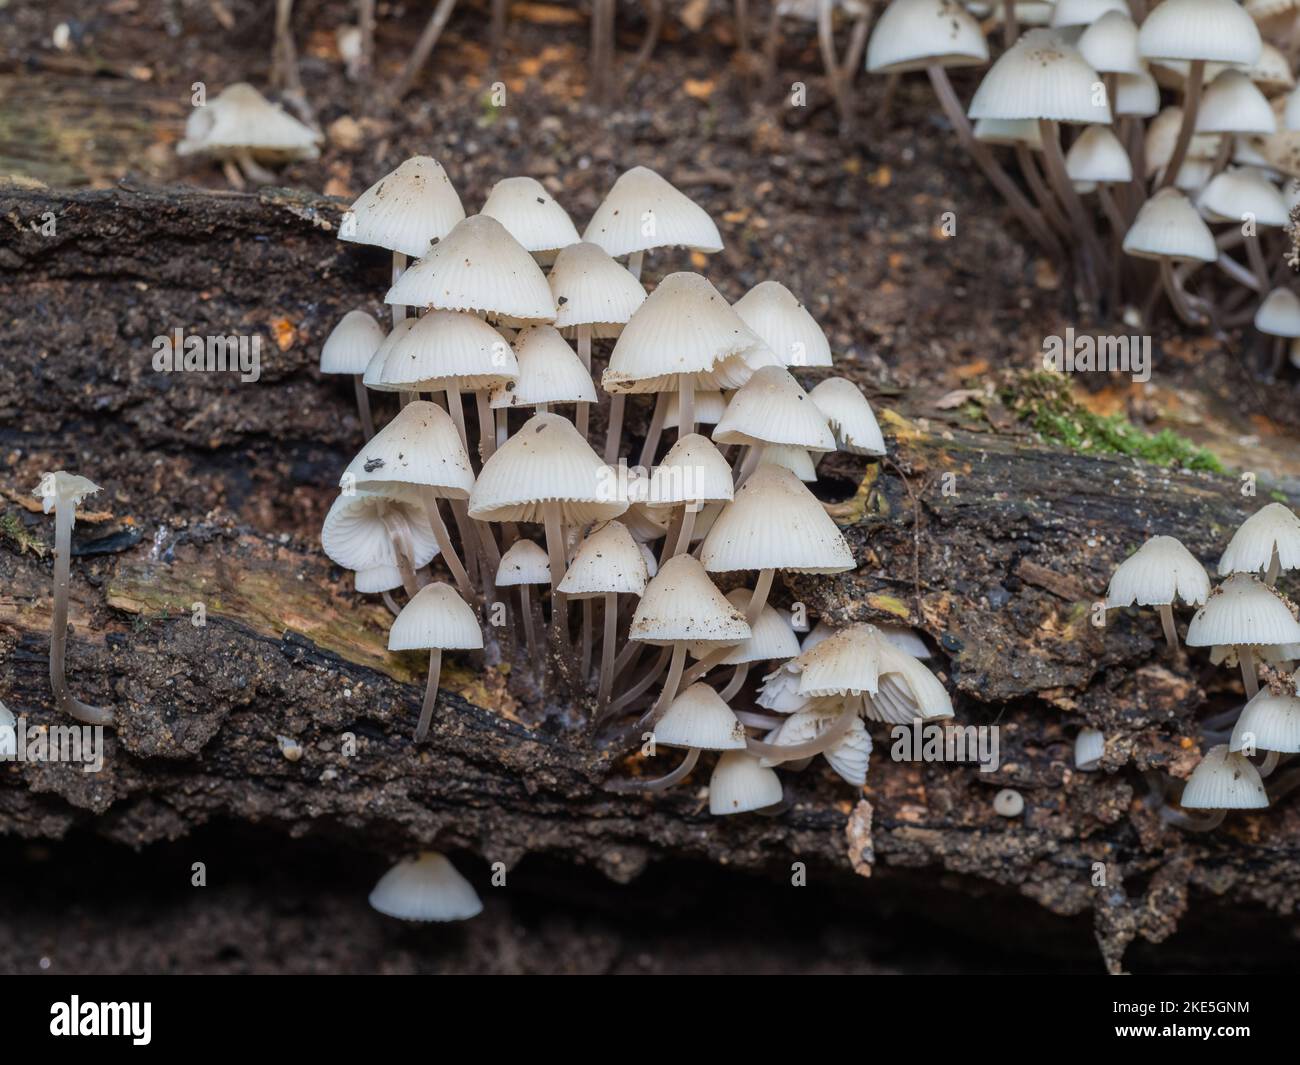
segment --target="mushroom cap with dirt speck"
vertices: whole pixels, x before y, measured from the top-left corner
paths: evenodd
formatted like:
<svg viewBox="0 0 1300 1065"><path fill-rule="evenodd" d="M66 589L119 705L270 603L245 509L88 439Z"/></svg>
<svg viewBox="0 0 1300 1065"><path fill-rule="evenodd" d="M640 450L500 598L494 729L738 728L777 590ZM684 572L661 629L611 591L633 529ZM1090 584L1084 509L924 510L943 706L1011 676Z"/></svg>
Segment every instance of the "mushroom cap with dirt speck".
<svg viewBox="0 0 1300 1065"><path fill-rule="evenodd" d="M578 326L590 326L593 338L616 337L634 313L646 299L646 292L640 281L596 244L581 242L563 248L556 257L548 276L548 282L557 306L556 328L574 332Z"/></svg>
<svg viewBox="0 0 1300 1065"><path fill-rule="evenodd" d="M1262 333L1269 335L1290 338L1300 337L1300 299L1292 290L1285 288L1276 288L1271 291L1256 310L1253 321L1255 328Z"/></svg>
<svg viewBox="0 0 1300 1065"><path fill-rule="evenodd" d="M47 514L54 510L57 503L69 503L74 507L79 506L85 497L99 492L102 488L85 477L60 470L42 474L37 486L31 495L42 500L43 511Z"/></svg>
<svg viewBox="0 0 1300 1065"><path fill-rule="evenodd" d="M513 348L492 326L473 314L451 311L431 311L418 318L405 320L414 322L387 346L384 360L378 374L378 384L381 389L411 392L441 392L453 387L474 391L500 387L516 378L520 371Z"/></svg>
<svg viewBox="0 0 1300 1065"><path fill-rule="evenodd" d="M388 590L402 585L393 540L393 532L399 532L409 546L413 568L419 570L439 554L439 548L417 490L405 485L393 485L383 492L373 492L361 487L334 500L322 524L321 543L325 554L338 565L358 573L383 570L387 579L397 578L383 590L372 587L381 575L375 571L364 581L370 591Z"/></svg>
<svg viewBox="0 0 1300 1065"><path fill-rule="evenodd" d="M1140 27L1138 41L1140 54L1146 59L1174 59L1211 61L1236 64L1252 64L1258 60L1261 49L1261 37L1253 20L1235 0L1164 0L1151 9Z"/></svg>
<svg viewBox="0 0 1300 1065"><path fill-rule="evenodd" d="M782 801L783 791L779 776L770 768L762 766L757 758L744 751L722 752L710 778L709 791L710 812L714 817L750 812L772 806Z"/></svg>
<svg viewBox="0 0 1300 1065"><path fill-rule="evenodd" d="M497 220L480 214L463 219L438 243L399 277L386 294L385 303L443 310L479 312L509 320L509 325L555 321L557 311L546 277L533 257Z"/></svg>
<svg viewBox="0 0 1300 1065"><path fill-rule="evenodd" d="M1076 50L1051 31L1036 29L1027 32L993 64L977 88L969 108L970 118L1047 120L1078 124L1111 123L1109 103L1094 91L1101 77Z"/></svg>
<svg viewBox="0 0 1300 1065"><path fill-rule="evenodd" d="M809 698L835 697L877 692L879 685L881 658L887 642L876 627L868 623L859 623L836 631L796 657L786 667L799 676L799 695Z"/></svg>
<svg viewBox="0 0 1300 1065"><path fill-rule="evenodd" d="M733 305L733 309L784 365L804 368L832 366L831 349L824 332L813 317L788 288L775 280L766 280L755 285Z"/></svg>
<svg viewBox="0 0 1300 1065"><path fill-rule="evenodd" d="M1142 205L1133 224L1124 236L1123 247L1125 254L1140 258L1216 262L1219 252L1214 236L1189 199L1179 190L1166 187L1160 190Z"/></svg>
<svg viewBox="0 0 1300 1065"><path fill-rule="evenodd" d="M459 197L441 163L429 156L417 156L408 159L365 191L345 214L339 228L339 239L382 248L417 258L427 255L436 242L446 237L466 216Z"/></svg>
<svg viewBox="0 0 1300 1065"><path fill-rule="evenodd" d="M389 355L399 342L403 340L421 319L414 317L408 317L397 322L372 355L363 373L363 384L368 390L384 392L398 392L403 390L402 386L395 384L388 384L383 381L383 375Z"/></svg>
<svg viewBox="0 0 1300 1065"><path fill-rule="evenodd" d="M1300 625L1286 601L1256 578L1246 573L1233 573L1210 595L1206 603L1193 618L1189 626L1186 642L1192 647L1221 645L1248 646L1273 645L1300 642Z"/></svg>
<svg viewBox="0 0 1300 1065"><path fill-rule="evenodd" d="M396 482L434 490L434 494L442 498L467 499L475 483L469 458L455 425L446 411L431 401L413 401L405 407L362 448L346 469L340 481L341 486L367 487L377 491Z"/></svg>
<svg viewBox="0 0 1300 1065"><path fill-rule="evenodd" d="M480 212L499 221L522 247L534 254L553 253L579 242L577 230L568 214L538 180L526 176L501 179L492 189Z"/></svg>
<svg viewBox="0 0 1300 1065"><path fill-rule="evenodd" d="M494 580L498 587L510 587L522 585L547 585L551 583L549 556L546 550L532 540L519 539L503 554Z"/></svg>
<svg viewBox="0 0 1300 1065"><path fill-rule="evenodd" d="M893 0L879 17L871 35L866 52L866 70L873 74L910 72L932 66L953 67L981 65L989 60L988 46L978 22L955 0Z"/></svg>
<svg viewBox="0 0 1300 1065"><path fill-rule="evenodd" d="M750 638L732 648L718 664L724 666L765 661L788 660L800 654L798 639L786 618L773 606L765 604L758 617L751 627L752 631ZM738 588L727 593L726 598L735 608L743 613L746 609L753 593L748 589ZM713 649L709 644L692 644L687 650L693 658L702 658Z"/></svg>
<svg viewBox="0 0 1300 1065"><path fill-rule="evenodd" d="M246 83L238 83L228 87L204 105L193 110L186 123L186 135L177 145L177 155L207 154L225 156L240 150L246 150L256 157L275 160L314 159L319 153L320 135L269 101L254 87Z"/></svg>
<svg viewBox="0 0 1300 1065"><path fill-rule="evenodd" d="M1185 809L1204 809L1217 810L1265 808L1270 804L1258 770L1243 754L1230 752L1228 745L1216 745L1206 752L1186 783L1178 804Z"/></svg>
<svg viewBox="0 0 1300 1065"><path fill-rule="evenodd" d="M730 399L712 434L712 439L718 444L760 445L766 443L786 445L822 452L835 451L836 443L826 416L787 370L778 366L768 366L755 371L748 381Z"/></svg>
<svg viewBox="0 0 1300 1065"><path fill-rule="evenodd" d="M481 629L474 611L449 584L434 582L424 586L406 604L394 620L389 632L388 647L389 651L439 649L444 650L474 650L483 648Z"/></svg>
<svg viewBox="0 0 1300 1065"><path fill-rule="evenodd" d="M870 404L857 385L845 378L831 377L819 382L809 393L809 397L827 419L839 449L854 454L875 457L883 456L886 452L885 442Z"/></svg>
<svg viewBox="0 0 1300 1065"><path fill-rule="evenodd" d="M855 565L852 551L840 530L821 504L790 470L777 466L760 464L737 491L734 500L723 507L704 540L699 556L708 572L775 569L804 573L829 574L852 570Z"/></svg>
<svg viewBox="0 0 1300 1065"><path fill-rule="evenodd" d="M1146 71L1138 52L1138 31L1126 8L1108 10L1086 26L1076 45L1080 53L1093 69L1103 74L1108 73L1139 75Z"/></svg>
<svg viewBox="0 0 1300 1065"><path fill-rule="evenodd" d="M322 347L320 357L320 369L322 373L359 375L364 374L373 356L385 339L384 330L373 316L365 311L357 309L347 312L330 333Z"/></svg>
<svg viewBox="0 0 1300 1065"><path fill-rule="evenodd" d="M1072 181L1094 183L1126 183L1132 180L1132 164L1128 153L1109 127L1098 125L1085 127L1065 155L1066 172Z"/></svg>
<svg viewBox="0 0 1300 1065"><path fill-rule="evenodd" d="M714 585L698 560L691 555L676 555L663 563L657 575L649 581L634 613L629 632L629 639L658 645L706 643L712 646L731 646L749 639L752 633L743 613L735 608Z"/></svg>
<svg viewBox="0 0 1300 1065"><path fill-rule="evenodd" d="M1013 818L1020 816L1024 809L1024 799L1020 792L1012 789L1002 789L994 796L993 805L994 810L1000 817Z"/></svg>
<svg viewBox="0 0 1300 1065"><path fill-rule="evenodd" d="M490 409L535 407L540 404L555 403L596 403L597 396L591 375L575 352L553 325L528 326L518 334L513 345L517 366L517 375L514 380L501 384L492 391L489 402Z"/></svg>
<svg viewBox="0 0 1300 1065"><path fill-rule="evenodd" d="M1105 736L1100 730L1090 727L1081 728L1075 739L1074 752L1074 762L1075 768L1081 771L1091 771L1097 768L1105 752Z"/></svg>
<svg viewBox="0 0 1300 1065"><path fill-rule="evenodd" d="M1220 575L1235 573L1266 573L1276 554L1281 571L1300 568L1300 518L1284 504L1271 502L1246 519L1233 535L1220 559L1218 567Z"/></svg>
<svg viewBox="0 0 1300 1065"><path fill-rule="evenodd" d="M735 496L731 468L716 446L706 437L696 432L680 437L651 472L645 501L652 506L688 504L697 505L709 502L728 502Z"/></svg>
<svg viewBox="0 0 1300 1065"><path fill-rule="evenodd" d="M1156 536L1151 538L1116 568L1109 585L1106 602L1107 608L1123 608L1136 604L1140 606L1172 605L1180 598L1188 605L1204 604L1210 592L1210 579L1202 565L1177 538L1166 536Z"/></svg>
<svg viewBox="0 0 1300 1065"><path fill-rule="evenodd" d="M558 586L560 592L575 598L586 598L612 593L639 596L645 591L649 576L645 562L638 545L624 524L611 520L591 532L583 541Z"/></svg>
<svg viewBox="0 0 1300 1065"><path fill-rule="evenodd" d="M1268 135L1277 132L1277 121L1269 101L1247 75L1236 69L1225 69L1206 87L1197 110L1195 128L1198 133L1223 133Z"/></svg>
<svg viewBox="0 0 1300 1065"><path fill-rule="evenodd" d="M680 246L708 254L719 252L723 245L715 223L702 208L655 171L639 165L621 174L593 215L582 236L582 240L600 246L613 258L660 248Z"/></svg>
<svg viewBox="0 0 1300 1065"><path fill-rule="evenodd" d="M1197 206L1209 222L1216 223L1239 223L1249 215L1260 227L1281 227L1289 224L1289 212L1285 200L1277 187L1254 167L1231 167L1212 178L1197 196ZM1297 313L1297 326L1300 326L1300 313ZM1300 333L1284 334L1294 336Z"/></svg>
<svg viewBox="0 0 1300 1065"><path fill-rule="evenodd" d="M486 460L469 499L469 516L478 520L497 522L544 522L547 504L558 504L562 520L570 525L615 518L626 512L628 506L617 471L603 462L569 420L554 413L537 413Z"/></svg>
<svg viewBox="0 0 1300 1065"><path fill-rule="evenodd" d="M384 874L369 896L370 906L384 915L411 922L443 922L469 919L482 912L482 903L474 889L445 856L436 852L424 852L417 856L404 859Z"/></svg>
<svg viewBox="0 0 1300 1065"><path fill-rule="evenodd" d="M653 729L654 744L660 746L718 751L746 749L746 741L744 727L729 707L712 687L700 681L692 685L675 698Z"/></svg>

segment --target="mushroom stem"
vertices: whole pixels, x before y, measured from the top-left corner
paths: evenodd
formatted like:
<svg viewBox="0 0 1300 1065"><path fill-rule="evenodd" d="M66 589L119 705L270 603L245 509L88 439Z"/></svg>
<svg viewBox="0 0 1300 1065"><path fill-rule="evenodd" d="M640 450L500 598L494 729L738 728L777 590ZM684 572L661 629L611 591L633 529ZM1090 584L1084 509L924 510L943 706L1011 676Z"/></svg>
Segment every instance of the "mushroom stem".
<svg viewBox="0 0 1300 1065"><path fill-rule="evenodd" d="M829 89L831 93L840 123L842 132L847 132L852 113L851 102L846 91L839 63L838 51L834 41L834 0L819 0L817 12L818 43Z"/></svg>
<svg viewBox="0 0 1300 1065"><path fill-rule="evenodd" d="M400 614L400 608L393 598L390 591L385 591L381 593L382 600L388 608L395 616Z"/></svg>
<svg viewBox="0 0 1300 1065"><path fill-rule="evenodd" d="M614 675L615 647L617 636L617 595L611 591L604 594L602 652L599 676L597 701L598 713L602 713L608 704L612 690Z"/></svg>
<svg viewBox="0 0 1300 1065"><path fill-rule="evenodd" d="M639 458L639 465L648 468L653 465L665 420L669 398L669 393L664 390L656 394L655 406Z"/></svg>
<svg viewBox="0 0 1300 1065"><path fill-rule="evenodd" d="M1267 292L1270 286L1270 276L1268 267L1263 254L1259 237L1257 233L1250 233L1245 238L1245 244L1251 269L1258 280L1257 285L1257 290L1262 293Z"/></svg>
<svg viewBox="0 0 1300 1065"><path fill-rule="evenodd" d="M1246 695L1248 699L1253 698L1258 692L1258 679L1255 666L1253 648L1248 645L1239 645L1235 648L1237 653L1241 670Z"/></svg>
<svg viewBox="0 0 1300 1065"><path fill-rule="evenodd" d="M582 630L581 637L580 682L585 686L589 677L593 657L594 643L594 598L587 597L582 600Z"/></svg>
<svg viewBox="0 0 1300 1065"><path fill-rule="evenodd" d="M1015 8L1015 0L1003 0L1003 43L1005 49L1009 49L1016 41L1019 35L1019 31Z"/></svg>
<svg viewBox="0 0 1300 1065"><path fill-rule="evenodd" d="M462 446L468 450L468 440L461 391L459 384L452 381L445 390L448 410L459 434Z"/></svg>
<svg viewBox="0 0 1300 1065"><path fill-rule="evenodd" d="M520 606L529 658L530 662L536 664L539 660L537 638L532 613L531 595L527 584L521 584L519 588Z"/></svg>
<svg viewBox="0 0 1300 1065"><path fill-rule="evenodd" d="M813 739L803 743L787 745L771 744L752 738L747 738L746 744L748 752L756 756L780 763L815 756L823 753L841 739L849 729L856 714L852 707L846 705L837 717Z"/></svg>
<svg viewBox="0 0 1300 1065"><path fill-rule="evenodd" d="M1271 750L1267 752L1264 760L1258 768L1259 773L1261 778L1265 778L1271 775L1277 767L1280 761L1281 756L1279 752Z"/></svg>
<svg viewBox="0 0 1300 1065"><path fill-rule="evenodd" d="M1203 318L1192 306L1187 294L1177 282L1168 258L1161 257L1160 262L1160 273L1161 283L1176 313L1185 324L1199 326L1203 324Z"/></svg>
<svg viewBox="0 0 1300 1065"><path fill-rule="evenodd" d="M610 781L605 784L605 790L621 793L633 793L661 791L670 788L688 776L698 762L700 752L699 748L689 748L682 762L673 770L662 777L650 779L633 779Z"/></svg>
<svg viewBox="0 0 1300 1065"><path fill-rule="evenodd" d="M628 271L639 281L641 277L643 267L645 251L636 251L629 255L627 266Z"/></svg>
<svg viewBox="0 0 1300 1065"><path fill-rule="evenodd" d="M684 641L676 641L674 645L667 675L659 697L651 708L640 720L638 724L652 727L663 715L676 696L682 677L687 645Z"/></svg>
<svg viewBox="0 0 1300 1065"><path fill-rule="evenodd" d="M546 501L543 505L545 538L549 557L552 592L552 627L557 637L567 644L568 623L567 618L567 596L557 590L565 572L563 525L559 503Z"/></svg>
<svg viewBox="0 0 1300 1065"><path fill-rule="evenodd" d="M395 285L406 269L407 257L404 252L392 251L391 283ZM391 311L392 323L394 327L406 318L406 306L393 303Z"/></svg>
<svg viewBox="0 0 1300 1065"><path fill-rule="evenodd" d="M1104 260L1104 253L1077 191L1069 178L1060 144L1059 124L1052 120L1040 119L1038 123L1044 164L1049 182L1065 208L1075 234L1081 243L1079 254L1083 284L1088 295L1095 303L1101 289L1095 273L1096 266Z"/></svg>
<svg viewBox="0 0 1300 1065"><path fill-rule="evenodd" d="M1158 608L1165 637L1169 648L1176 651L1179 645L1178 637L1174 620L1172 604L1160 604Z"/></svg>
<svg viewBox="0 0 1300 1065"><path fill-rule="evenodd" d="M481 462L485 462L494 454L496 447L494 416L489 404L489 397L486 390L475 391L476 410L479 427L479 456Z"/></svg>
<svg viewBox="0 0 1300 1065"><path fill-rule="evenodd" d="M1276 546L1275 544L1270 561L1264 576L1264 582L1267 587L1274 587L1280 572L1280 559Z"/></svg>
<svg viewBox="0 0 1300 1065"><path fill-rule="evenodd" d="M506 408L501 408L496 411L496 445L498 448L504 445L508 438L508 413Z"/></svg>
<svg viewBox="0 0 1300 1065"><path fill-rule="evenodd" d="M622 393L613 393L611 397L607 435L603 457L606 464L611 465L615 464L619 456L619 447L626 403L626 395Z"/></svg>
<svg viewBox="0 0 1300 1065"><path fill-rule="evenodd" d="M694 377L690 374L681 374L679 378L679 411L677 431L677 439L695 432L694 385Z"/></svg>
<svg viewBox="0 0 1300 1065"><path fill-rule="evenodd" d="M1191 60L1187 77L1184 84L1184 102L1182 112L1182 120L1174 149L1158 187L1166 187L1174 182L1185 158L1193 135L1201 94L1205 63L1204 59Z"/></svg>
<svg viewBox="0 0 1300 1065"><path fill-rule="evenodd" d="M751 664L747 662L736 664L731 678L727 685L718 693L724 702L728 702L737 695L743 686Z"/></svg>
<svg viewBox="0 0 1300 1065"><path fill-rule="evenodd" d="M1225 810L1214 811L1204 816L1198 816L1167 806L1162 806L1159 811L1162 819L1170 824L1188 831L1201 832L1211 831L1219 826L1225 818L1226 814Z"/></svg>
<svg viewBox="0 0 1300 1065"><path fill-rule="evenodd" d="M429 669L425 695L415 733L414 738L417 743L424 740L428 732L433 712L439 685L441 661L441 649L435 648L430 650L429 661Z"/></svg>
<svg viewBox="0 0 1300 1065"><path fill-rule="evenodd" d="M747 727L770 730L783 724L787 718L781 715L742 710L735 710L734 714L741 723Z"/></svg>
<svg viewBox="0 0 1300 1065"><path fill-rule="evenodd" d="M746 619L752 630L766 604L773 581L775 569L770 568L759 571L757 581L746 610Z"/></svg>
<svg viewBox="0 0 1300 1065"><path fill-rule="evenodd" d="M465 567L455 549L446 526L439 511L437 498L431 489L425 488L422 493L428 520L443 559L451 572L460 594L469 601L473 598L472 585Z"/></svg>
<svg viewBox="0 0 1300 1065"><path fill-rule="evenodd" d="M590 374L591 368L591 325L579 325L577 329L577 352L584 365ZM584 439L589 439L590 403L577 403L575 426Z"/></svg>
<svg viewBox="0 0 1300 1065"><path fill-rule="evenodd" d="M353 375L354 386L357 406L365 440L369 441L375 434L375 428L367 390L363 383L362 375Z"/></svg>
<svg viewBox="0 0 1300 1065"><path fill-rule="evenodd" d="M675 556L689 552L696 519L697 504L687 503L681 516L681 525L672 554Z"/></svg>
<svg viewBox="0 0 1300 1065"><path fill-rule="evenodd" d="M393 91L393 100L400 101L411 88L421 69L436 45L456 4L456 0L440 0L431 16L409 57L401 75Z"/></svg>
<svg viewBox="0 0 1300 1065"><path fill-rule="evenodd" d="M375 0L358 0L358 27L360 35L360 60L356 72L358 81L367 82L373 69L375 18Z"/></svg>
<svg viewBox="0 0 1300 1065"><path fill-rule="evenodd" d="M613 701L609 711L610 716L624 709L645 693L659 677L668 663L671 652L669 648L665 647L661 651L657 660L632 686L619 694ZM643 646L637 643L638 650Z"/></svg>
<svg viewBox="0 0 1300 1065"><path fill-rule="evenodd" d="M72 696L68 690L65 673L70 575L71 534L75 519L76 504L70 500L55 499L54 595L50 655L50 677L56 708L77 720L90 725L108 725L114 723L114 711L110 708L102 708L83 703Z"/></svg>
<svg viewBox="0 0 1300 1065"><path fill-rule="evenodd" d="M276 184L277 176L257 163L252 156L250 150L246 148L236 149L235 157L240 169L250 182L259 185L267 185Z"/></svg>

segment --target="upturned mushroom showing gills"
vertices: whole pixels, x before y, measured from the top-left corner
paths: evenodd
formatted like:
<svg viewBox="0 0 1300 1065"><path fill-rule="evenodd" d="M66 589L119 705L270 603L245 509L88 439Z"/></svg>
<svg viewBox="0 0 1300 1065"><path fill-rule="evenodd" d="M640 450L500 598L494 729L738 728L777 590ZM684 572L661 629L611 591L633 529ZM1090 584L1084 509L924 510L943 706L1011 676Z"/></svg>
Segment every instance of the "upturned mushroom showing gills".
<svg viewBox="0 0 1300 1065"><path fill-rule="evenodd" d="M389 633L388 648L392 651L415 649L429 650L429 670L425 695L414 737L417 743L424 739L429 729L439 684L442 651L447 650L477 650L483 647L482 633L473 611L448 585L439 582L426 585L410 600L394 620Z"/></svg>
<svg viewBox="0 0 1300 1065"><path fill-rule="evenodd" d="M68 689L65 672L67 640L71 545L71 535L75 520L76 509L84 498L101 490L87 478L61 471L43 474L33 494L42 501L43 510L47 515L53 508L55 515L54 573L54 594L49 662L51 684L57 709L82 722L93 725L108 725L114 722L113 710L84 703L72 696Z"/></svg>
<svg viewBox="0 0 1300 1065"><path fill-rule="evenodd" d="M1156 536L1147 541L1117 568L1111 580L1105 605L1111 609L1128 607L1134 604L1141 606L1157 606L1168 646L1175 651L1179 645L1172 607L1179 598L1190 607L1204 604L1210 592L1209 578L1203 567L1179 541L1170 536Z"/></svg>

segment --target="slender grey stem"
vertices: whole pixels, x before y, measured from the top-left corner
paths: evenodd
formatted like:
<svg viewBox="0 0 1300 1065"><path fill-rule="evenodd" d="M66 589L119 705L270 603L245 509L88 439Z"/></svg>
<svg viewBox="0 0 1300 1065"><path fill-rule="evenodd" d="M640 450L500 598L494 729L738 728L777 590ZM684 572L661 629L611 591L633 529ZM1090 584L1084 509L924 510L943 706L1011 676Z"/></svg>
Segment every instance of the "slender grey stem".
<svg viewBox="0 0 1300 1065"><path fill-rule="evenodd" d="M1185 93L1182 120L1174 149L1159 185L1164 188L1174 182L1186 156L1194 131L1201 93L1205 64L1205 60L1191 60L1185 86Z"/></svg>
<svg viewBox="0 0 1300 1065"><path fill-rule="evenodd" d="M69 693L65 674L70 576L71 534L75 519L76 504L71 500L55 499L54 594L50 657L50 678L57 709L79 721L92 725L109 725L114 723L114 711L110 708L102 708L81 702Z"/></svg>
<svg viewBox="0 0 1300 1065"><path fill-rule="evenodd" d="M605 789L612 792L625 793L651 792L665 790L685 779L697 764L700 753L699 748L690 748L682 762L671 772L659 778L647 779L629 779L612 781L605 783Z"/></svg>
<svg viewBox="0 0 1300 1065"><path fill-rule="evenodd" d="M441 649L435 648L430 650L429 659L429 671L423 703L414 738L417 743L423 741L427 735L430 725L436 699L440 677L441 657Z"/></svg>

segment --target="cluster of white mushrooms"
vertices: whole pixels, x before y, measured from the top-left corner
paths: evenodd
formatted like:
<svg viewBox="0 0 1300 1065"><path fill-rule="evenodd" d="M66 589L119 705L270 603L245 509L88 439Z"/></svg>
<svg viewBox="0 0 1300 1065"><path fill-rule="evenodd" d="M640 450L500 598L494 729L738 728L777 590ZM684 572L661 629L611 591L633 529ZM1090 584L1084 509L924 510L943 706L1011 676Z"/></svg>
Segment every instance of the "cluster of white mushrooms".
<svg viewBox="0 0 1300 1065"><path fill-rule="evenodd" d="M1176 810L1164 805L1165 780L1148 777L1165 818L1188 829L1216 828L1228 809L1259 809L1270 804L1262 781L1283 761L1300 752L1300 671L1300 622L1297 607L1273 586L1281 572L1300 569L1300 518L1281 503L1269 503L1247 519L1233 535L1217 566L1223 581L1212 591L1206 570L1177 538L1154 536L1115 570L1108 591L1106 607L1156 606L1171 651L1179 646L1173 607L1179 602L1200 607L1187 628L1187 646L1210 648L1210 662L1240 667L1247 702L1244 706L1203 723L1204 738L1211 745L1185 785ZM1076 764L1081 768L1094 768L1104 753L1104 738L1096 729L1084 729L1076 742ZM1274 800L1297 783L1289 777L1274 790ZM1185 814L1186 810L1211 810L1209 816ZM1259 767L1250 758L1264 755Z"/></svg>
<svg viewBox="0 0 1300 1065"><path fill-rule="evenodd" d="M414 737L423 740L433 719L443 651L481 651L485 664L509 659L511 685L584 709L590 729L622 724L617 737L685 752L671 773L610 784L619 791L658 791L686 778L703 752L719 753L708 787L713 814L732 814L772 807L783 799L776 767L800 768L819 754L848 782L864 785L871 742L862 719L901 723L952 716L946 689L922 663L926 645L911 631L860 624L838 629L768 603L776 573L841 573L854 569L853 551L810 488L819 458L838 448L862 456L884 456L885 443L868 401L847 379L826 376L807 393L790 369L823 372L831 366L830 344L812 317L782 284L765 280L731 305L702 274L670 273L648 295L639 279L645 254L676 246L704 254L721 250L719 231L704 211L654 171L639 167L621 175L580 236L568 215L541 183L525 176L500 181L477 213L468 217L443 167L431 158L416 156L368 189L343 217L339 237L392 252L391 330L360 308L344 315L321 349L322 372L352 375L367 441L344 472L322 531L322 546L333 562L354 572L357 591L382 595L394 613L389 649L429 651L429 679ZM377 433L371 428L369 391L397 393L398 411ZM629 464L625 416L641 401L647 406L636 466ZM446 860L430 856L402 866L396 881L426 883ZM755 663L776 666L744 696ZM450 582L429 572L440 563ZM735 586L725 596L715 577Z"/></svg>
<svg viewBox="0 0 1300 1065"><path fill-rule="evenodd" d="M1219 328L1253 322L1257 330L1275 339L1274 372L1290 338L1300 337L1300 299L1286 284L1289 216L1298 198L1293 178L1300 177L1300 100L1293 75L1298 6L1287 0L1166 0L1150 5L1136 0L1068 0L963 5L954 0L892 0L874 29L867 51L867 70L893 76L924 69L957 136L1044 250L1073 265L1081 292L1094 308L1107 304L1112 314L1149 313L1162 290L1183 322ZM1004 48L964 109L948 78L947 68L985 65L991 45L975 15L1001 25ZM1227 292L1204 286L1195 296L1187 288L1209 264L1233 282ZM991 147L1008 149L1021 173L1023 185L1010 178Z"/></svg>

